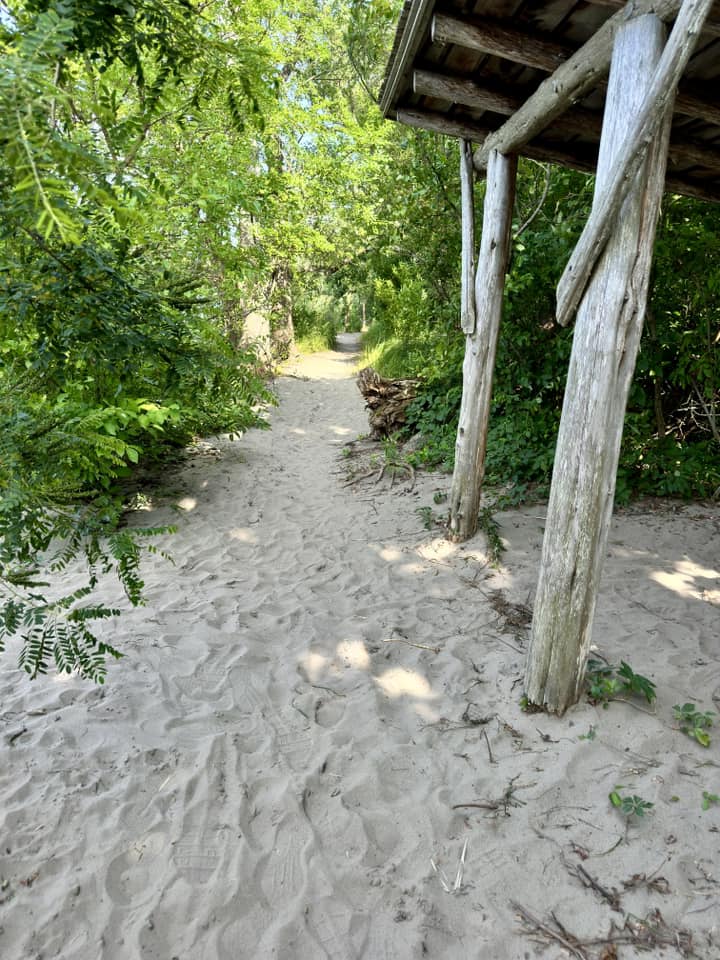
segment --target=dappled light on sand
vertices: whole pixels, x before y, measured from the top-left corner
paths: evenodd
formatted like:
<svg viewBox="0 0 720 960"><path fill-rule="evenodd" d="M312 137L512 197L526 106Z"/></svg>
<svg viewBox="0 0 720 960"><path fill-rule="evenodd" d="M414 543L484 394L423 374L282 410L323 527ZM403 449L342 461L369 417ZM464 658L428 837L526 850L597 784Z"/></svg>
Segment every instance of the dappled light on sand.
<svg viewBox="0 0 720 960"><path fill-rule="evenodd" d="M434 692L426 678L416 671L403 668L391 668L374 679L378 686L389 696L394 698L404 696L408 696L422 700L435 700L439 695Z"/></svg>
<svg viewBox="0 0 720 960"><path fill-rule="evenodd" d="M300 663L307 674L308 678L313 682L317 682L324 676L325 670L329 663L329 658L313 651L307 651L300 659Z"/></svg>
<svg viewBox="0 0 720 960"><path fill-rule="evenodd" d="M687 559L674 563L674 572L660 571L655 571L650 574L650 579L683 597L701 600L720 605L720 570L701 566Z"/></svg>
<svg viewBox="0 0 720 960"><path fill-rule="evenodd" d="M197 499L193 497L188 497L186 496L177 501L176 506L181 510L185 512L189 512L193 510L197 507Z"/></svg>
<svg viewBox="0 0 720 960"><path fill-rule="evenodd" d="M361 640L343 640L337 646L336 651L338 658L350 666L356 669L369 670L371 663L370 657L363 641Z"/></svg>
<svg viewBox="0 0 720 960"><path fill-rule="evenodd" d="M9 887L0 897L2 960L40 956L82 960L175 956L196 960L409 960L423 955L449 960L520 958L525 952L510 896L547 918L551 912L599 937L617 913L566 868L579 864L644 917L659 903L671 929L692 928L702 957L720 956L709 936L714 917L704 879L714 873L716 809L701 810L702 791L718 792L705 764L714 754L693 743L674 725L671 704L695 700L699 709L718 711L720 684L716 607L704 601L717 586L717 522L647 514L616 518L601 588L593 653L617 664L623 659L658 685L656 713L613 702L606 711L584 699L564 720L520 711L522 668L543 535L537 505L497 515L508 548L498 568L488 564L486 536L456 546L424 526L422 513L448 478L418 471L413 491L369 478L363 489L342 485L347 462L337 428L356 436L368 429L360 395L353 382L281 378L271 432L252 431L235 443L220 441L217 456L183 464L172 478L173 499L158 499L157 522L176 523L175 499L187 505L176 534L161 541L176 565L147 564L148 605L103 627L127 656L112 665L102 690L65 673L29 683L15 670L13 650L0 673L6 744L0 771L1 873ZM626 822L607 800L619 782L655 807L645 823ZM661 863L669 894L622 886ZM109 578L99 594L113 603L119 587ZM458 890L452 881L468 841ZM445 887L430 858L448 875Z"/></svg>
<svg viewBox="0 0 720 960"><path fill-rule="evenodd" d="M229 531L229 536L234 539L244 543L256 545L259 541L257 535L252 531L246 528L234 528Z"/></svg>

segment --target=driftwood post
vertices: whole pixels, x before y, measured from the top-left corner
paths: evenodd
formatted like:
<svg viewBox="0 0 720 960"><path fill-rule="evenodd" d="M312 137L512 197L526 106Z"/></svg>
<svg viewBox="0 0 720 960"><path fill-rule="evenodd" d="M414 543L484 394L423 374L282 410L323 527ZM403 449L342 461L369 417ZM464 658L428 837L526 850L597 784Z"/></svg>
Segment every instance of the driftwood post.
<svg viewBox="0 0 720 960"><path fill-rule="evenodd" d="M461 234L461 329L467 335L474 334L476 322L474 280L475 274L475 223L474 200L474 173L471 142L463 139L460 143L461 217L462 215Z"/></svg>
<svg viewBox="0 0 720 960"><path fill-rule="evenodd" d="M526 692L529 702L561 714L579 697L589 645L597 591L609 530L625 408L640 339L646 302L655 229L663 190L672 100L660 130L625 200L624 206L579 306L555 460L526 675ZM665 27L657 17L649 13L620 27L615 39L598 164L594 205L601 204L612 181L614 166L644 105L655 66L662 55Z"/></svg>
<svg viewBox="0 0 720 960"><path fill-rule="evenodd" d="M466 540L476 532L483 475L494 363L502 308L506 272L510 249L510 238L517 166L517 159L494 152L489 157L481 242L475 282L475 321L473 330L463 324L466 334L466 348L463 369L463 391L456 446L455 466L450 497L449 537L456 541Z"/></svg>

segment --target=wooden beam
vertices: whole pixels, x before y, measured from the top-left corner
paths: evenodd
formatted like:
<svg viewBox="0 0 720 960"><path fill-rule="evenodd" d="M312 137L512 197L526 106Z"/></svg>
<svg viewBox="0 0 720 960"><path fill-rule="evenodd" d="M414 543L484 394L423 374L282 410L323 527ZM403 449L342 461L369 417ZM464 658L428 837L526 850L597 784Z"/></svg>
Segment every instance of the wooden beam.
<svg viewBox="0 0 720 960"><path fill-rule="evenodd" d="M431 26L431 37L435 42L455 45L500 57L525 66L552 73L574 53L577 47L558 43L548 38L539 37L534 33L486 19L453 17L445 14L435 14ZM693 92L685 91L681 88L676 98L675 109L677 113L715 124L720 125L720 102ZM602 81L597 87L605 87Z"/></svg>
<svg viewBox="0 0 720 960"><path fill-rule="evenodd" d="M383 115L387 116L396 102L399 90L412 69L412 63L422 43L429 26L433 10L434 0L415 0L409 10L407 20L400 24L393 54L380 92L379 103Z"/></svg>
<svg viewBox="0 0 720 960"><path fill-rule="evenodd" d="M545 39L538 39L536 35L490 20L479 18L462 18L449 16L445 14L435 14L431 26L431 41L443 44L453 44L505 59L551 73L572 55L574 48Z"/></svg>
<svg viewBox="0 0 720 960"><path fill-rule="evenodd" d="M476 532L483 475L494 363L503 302L505 279L508 264L517 166L517 158L493 153L490 158L483 214L483 225L475 284L476 324L474 332L466 337L466 348L463 366L463 390L456 445L455 465L450 496L449 538L455 541L466 540Z"/></svg>
<svg viewBox="0 0 720 960"><path fill-rule="evenodd" d="M496 87L488 88L473 81L424 70L416 70L413 75L414 93L477 110L510 116L519 108L522 102L520 98ZM579 137L599 140L603 120L599 113L577 107L573 107L547 127L542 133L550 139L564 140L570 137ZM720 150L701 144L678 140L671 145L671 156L674 163L689 166L698 166L720 171Z"/></svg>
<svg viewBox="0 0 720 960"><path fill-rule="evenodd" d="M521 106L522 101L520 97L490 88L468 80L425 70L414 70L413 75L413 90L416 94L433 97L444 101L473 107L477 109L510 116Z"/></svg>
<svg viewBox="0 0 720 960"><path fill-rule="evenodd" d="M561 715L581 694L612 510L625 409L640 340L648 288L655 229L662 195L670 114L668 110L663 132L653 144L645 168L636 180L578 312L553 473L526 671L526 695L529 702ZM601 196L612 178L615 162L627 135L634 133L636 115L642 110L653 70L662 55L665 28L658 18L650 14L629 21L618 31L609 85L595 191Z"/></svg>
<svg viewBox="0 0 720 960"><path fill-rule="evenodd" d="M415 70L413 76L413 88L415 93L484 111L510 116L521 107L523 100L516 95L505 92L495 85L489 88L474 81L424 70ZM602 125L601 116L597 113L579 108L573 108L551 125L551 130L560 133L564 136L587 136L599 138Z"/></svg>
<svg viewBox="0 0 720 960"><path fill-rule="evenodd" d="M683 4L661 58L655 70L645 96L644 104L627 133L627 139L615 157L612 176L606 188L598 193L589 219L564 271L557 288L557 322L564 327L574 314L597 262L613 230L623 202L630 190L662 123L672 111L675 90L695 46L701 28L715 0L684 0Z"/></svg>
<svg viewBox="0 0 720 960"><path fill-rule="evenodd" d="M720 37L720 20L714 15L708 18L703 28L703 33L716 37ZM608 7L617 10L623 9L626 5L626 0L586 0L593 5ZM665 16L661 16L661 19L668 21L672 20L672 17Z"/></svg>
<svg viewBox="0 0 720 960"><path fill-rule="evenodd" d="M608 19L598 31L545 81L525 103L475 154L474 162L477 169L484 170L491 150L497 150L503 153L519 152L524 144L531 140L604 78L609 68L614 38L619 28L629 21L651 10L661 19L674 18L680 6L680 0L636 0L633 6L622 10Z"/></svg>
<svg viewBox="0 0 720 960"><path fill-rule="evenodd" d="M396 121L408 126L451 137L469 140L477 144L483 143L496 129L464 117L432 111L404 109L397 112ZM522 156L542 162L548 162L573 169L583 173L594 174L596 167L596 153L592 149L580 149L577 145L561 144L538 139L524 146L521 151ZM704 161L714 161L710 169L717 172L717 179L707 181L677 176L666 177L665 191L714 203L720 202L720 159L717 154L704 155ZM684 145L681 149L684 158L696 154L699 161L699 147ZM678 160L671 143L670 156Z"/></svg>
<svg viewBox="0 0 720 960"><path fill-rule="evenodd" d="M475 332L476 320L474 279L475 273L475 221L474 198L474 170L472 162L472 143L462 138L460 142L461 220L461 328L467 336Z"/></svg>
<svg viewBox="0 0 720 960"><path fill-rule="evenodd" d="M396 118L398 122L414 128L426 130L443 135L467 140L477 143L481 143L493 132L493 128L469 119L434 111L403 108L397 111Z"/></svg>

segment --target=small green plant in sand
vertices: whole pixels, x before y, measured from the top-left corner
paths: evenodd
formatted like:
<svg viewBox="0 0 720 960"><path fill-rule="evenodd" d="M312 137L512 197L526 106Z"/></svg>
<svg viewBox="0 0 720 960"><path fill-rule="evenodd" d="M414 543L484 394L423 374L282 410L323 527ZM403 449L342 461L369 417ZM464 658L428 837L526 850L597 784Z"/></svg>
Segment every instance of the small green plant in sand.
<svg viewBox="0 0 720 960"><path fill-rule="evenodd" d="M436 505L440 505L447 502L448 496L447 492L439 490L436 490L433 495L433 501Z"/></svg>
<svg viewBox="0 0 720 960"><path fill-rule="evenodd" d="M500 528L498 522L495 520L494 513L497 508L496 503L494 502L480 509L478 517L478 528L485 534L487 541L489 558L491 565L496 566L500 561L505 549L505 545L500 535Z"/></svg>
<svg viewBox="0 0 720 960"><path fill-rule="evenodd" d="M386 472L389 472L392 486L398 474L405 474L410 481L410 486L413 487L415 476L414 469L407 459L402 453L396 440L390 437L382 441L383 445L384 463L380 469L376 482L380 481Z"/></svg>
<svg viewBox="0 0 720 960"><path fill-rule="evenodd" d="M636 672L625 661L621 661L620 666L616 667L606 662L593 659L587 661L586 680L588 697L592 703L602 703L604 708L619 695L644 697L648 703L652 704L656 697L656 691L655 684L646 677Z"/></svg>
<svg viewBox="0 0 720 960"><path fill-rule="evenodd" d="M711 739L708 730L713 724L714 713L710 711L704 712L698 711L696 704L689 702L682 705L674 705L673 710L681 731L685 733L706 748L710 746Z"/></svg>
<svg viewBox="0 0 720 960"><path fill-rule="evenodd" d="M420 517L426 530L431 530L435 524L436 521L431 507L427 506L416 508L416 512Z"/></svg>
<svg viewBox="0 0 720 960"><path fill-rule="evenodd" d="M716 794L712 794L706 791L703 791L703 795L702 806L703 811L707 811L712 806L716 805L720 805L720 797Z"/></svg>
<svg viewBox="0 0 720 960"><path fill-rule="evenodd" d="M640 818L645 817L653 808L654 804L636 795L622 795L618 792L624 788L623 785L616 785L615 789L609 793L609 799L612 805L628 818L632 816Z"/></svg>

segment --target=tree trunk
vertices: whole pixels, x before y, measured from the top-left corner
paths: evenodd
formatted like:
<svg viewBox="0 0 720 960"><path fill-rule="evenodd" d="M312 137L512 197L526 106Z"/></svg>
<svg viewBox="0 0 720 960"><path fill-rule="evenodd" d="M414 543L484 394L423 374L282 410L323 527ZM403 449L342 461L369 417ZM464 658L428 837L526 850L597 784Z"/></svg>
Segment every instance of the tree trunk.
<svg viewBox="0 0 720 960"><path fill-rule="evenodd" d="M555 460L526 675L527 700L560 715L579 698L590 641L596 599L611 518L624 415L642 329L657 218L662 197L672 106L671 102L661 131L635 181L579 307ZM641 108L655 67L662 53L665 31L661 21L651 13L629 22L618 31L612 60L594 203L600 203L612 179L614 163Z"/></svg>
<svg viewBox="0 0 720 960"><path fill-rule="evenodd" d="M466 349L463 367L463 392L457 438L455 464L450 499L449 538L455 541L465 541L476 532L483 475L494 363L502 308L506 272L510 249L510 237L517 165L517 159L493 152L489 160L481 242L475 285L475 331L466 335Z"/></svg>

